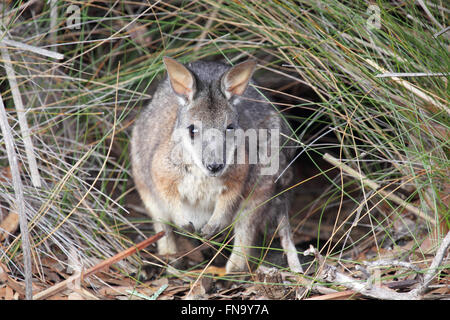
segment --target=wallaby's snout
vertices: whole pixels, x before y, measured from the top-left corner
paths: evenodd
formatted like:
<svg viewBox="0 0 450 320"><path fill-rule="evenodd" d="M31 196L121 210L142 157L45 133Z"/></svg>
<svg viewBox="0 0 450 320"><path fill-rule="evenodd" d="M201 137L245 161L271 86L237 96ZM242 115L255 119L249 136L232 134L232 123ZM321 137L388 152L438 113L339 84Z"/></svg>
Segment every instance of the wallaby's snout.
<svg viewBox="0 0 450 320"><path fill-rule="evenodd" d="M191 71L188 67L170 58L165 57L164 61L167 71L170 86L179 103L177 115L176 129L178 129L176 136L180 148L184 154L183 159L196 165L205 176L216 177L223 175L227 170L228 166L233 160L233 156L237 146L232 136L234 129L239 127L239 113L236 106L247 88L256 65L255 60L249 60L229 69L225 68L221 69L219 74L205 70L196 73Z"/></svg>
<svg viewBox="0 0 450 320"><path fill-rule="evenodd" d="M201 153L202 165L206 170L206 175L214 177L221 176L226 170L232 159L236 145L230 140L233 143L226 143L227 139L226 135L220 130L216 129L217 125L212 128L203 130L201 145L201 150L196 151Z"/></svg>
<svg viewBox="0 0 450 320"><path fill-rule="evenodd" d="M211 164L207 164L206 167L212 174L215 174L219 172L224 168L224 164L212 163Z"/></svg>

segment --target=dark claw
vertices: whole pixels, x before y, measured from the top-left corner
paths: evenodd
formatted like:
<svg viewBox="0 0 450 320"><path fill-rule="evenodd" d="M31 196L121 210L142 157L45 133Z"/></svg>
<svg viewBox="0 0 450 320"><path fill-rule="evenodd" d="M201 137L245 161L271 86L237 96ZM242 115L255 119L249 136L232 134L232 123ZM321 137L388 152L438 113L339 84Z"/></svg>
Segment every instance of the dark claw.
<svg viewBox="0 0 450 320"><path fill-rule="evenodd" d="M212 225L206 224L201 230L201 235L205 238L210 239L216 235L220 230L220 226L216 225L210 226Z"/></svg>
<svg viewBox="0 0 450 320"><path fill-rule="evenodd" d="M189 224L182 227L182 230L186 231L188 233L193 233L195 232L195 228L192 222L189 222Z"/></svg>

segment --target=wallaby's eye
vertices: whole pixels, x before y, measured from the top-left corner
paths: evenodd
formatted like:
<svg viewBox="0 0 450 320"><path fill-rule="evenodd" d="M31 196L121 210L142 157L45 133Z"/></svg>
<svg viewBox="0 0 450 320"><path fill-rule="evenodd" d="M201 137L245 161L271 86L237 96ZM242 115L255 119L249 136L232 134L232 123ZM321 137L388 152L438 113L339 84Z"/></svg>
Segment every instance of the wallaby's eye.
<svg viewBox="0 0 450 320"><path fill-rule="evenodd" d="M229 124L226 129L227 131L231 131L235 129L235 126L233 124Z"/></svg>
<svg viewBox="0 0 450 320"><path fill-rule="evenodd" d="M199 131L198 130L194 125L190 125L188 128L191 139L194 139L195 134Z"/></svg>

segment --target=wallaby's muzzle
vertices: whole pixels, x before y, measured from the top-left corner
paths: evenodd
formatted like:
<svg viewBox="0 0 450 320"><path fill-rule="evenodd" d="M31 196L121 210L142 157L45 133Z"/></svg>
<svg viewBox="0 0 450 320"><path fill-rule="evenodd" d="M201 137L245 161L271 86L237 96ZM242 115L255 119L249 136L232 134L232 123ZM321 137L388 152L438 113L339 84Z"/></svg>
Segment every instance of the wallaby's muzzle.
<svg viewBox="0 0 450 320"><path fill-rule="evenodd" d="M222 164L213 163L211 164L206 165L206 167L211 173L215 174L221 171L224 167L224 165Z"/></svg>

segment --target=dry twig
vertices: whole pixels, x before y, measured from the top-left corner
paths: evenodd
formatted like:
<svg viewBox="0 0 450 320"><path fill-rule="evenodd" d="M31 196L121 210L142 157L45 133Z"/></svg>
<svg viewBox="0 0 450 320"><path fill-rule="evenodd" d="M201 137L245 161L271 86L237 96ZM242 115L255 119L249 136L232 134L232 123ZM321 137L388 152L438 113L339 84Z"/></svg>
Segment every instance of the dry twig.
<svg viewBox="0 0 450 320"><path fill-rule="evenodd" d="M449 114L450 114L450 109L446 106L437 101L437 100L414 86L409 82L394 76L390 78L393 81L398 83L418 97L422 100L436 107L441 110L443 110ZM364 59L367 63L375 69L383 73L383 74L388 73L388 71L373 61L368 59Z"/></svg>
<svg viewBox="0 0 450 320"><path fill-rule="evenodd" d="M64 55L59 53L55 52L42 48L30 45L9 39L5 37L1 40L0 39L0 44L8 46L17 48L18 49L35 53L46 57L51 58L58 60L64 59Z"/></svg>
<svg viewBox="0 0 450 320"><path fill-rule="evenodd" d="M423 280L422 285L415 289L411 291L410 295L411 295L413 299L420 299L427 289L433 279L437 276L439 268L450 246L450 232L448 232L437 251L435 256L430 267L426 273Z"/></svg>
<svg viewBox="0 0 450 320"><path fill-rule="evenodd" d="M25 209L25 202L22 182L20 176L19 168L16 151L15 151L13 138L10 127L8 122L7 115L1 95L0 96L0 125L3 135L11 171L13 186L16 200L15 203L19 217L19 221L22 238L22 245L24 260L24 271L26 290L26 299L32 299L32 273L31 252L28 228L28 224Z"/></svg>
<svg viewBox="0 0 450 320"><path fill-rule="evenodd" d="M31 180L34 186L38 188L41 187L41 181L38 169L36 158L35 159L33 144L31 138L31 133L28 124L26 116L26 112L19 89L13 67L9 53L7 47L0 47L1 55L6 72L9 82L13 99L17 112L18 119L27 158L31 175Z"/></svg>
<svg viewBox="0 0 450 320"><path fill-rule="evenodd" d="M80 274L76 274L57 284L51 287L40 292L33 296L33 300L37 300L44 299L50 296L55 294L60 291L65 289L69 286L76 281L83 281L87 277L93 275L101 270L106 268L119 261L131 255L140 250L142 250L151 244L155 242L164 236L164 231L162 231L153 236L150 237L136 245L125 250L117 254L90 268L85 272L81 272Z"/></svg>
<svg viewBox="0 0 450 320"><path fill-rule="evenodd" d="M443 240L437 251L432 263L420 285L416 288L406 293L399 293L385 286L379 286L373 285L370 279L364 282L353 278L341 272L339 272L335 266L328 265L325 260L320 254L316 248L312 247L304 252L305 255L313 254L318 262L320 271L318 272L317 277L324 281L331 282L346 287L347 289L355 291L363 295L377 299L388 300L417 300L422 299L432 280L437 276L439 267L440 267L450 245L450 231Z"/></svg>

